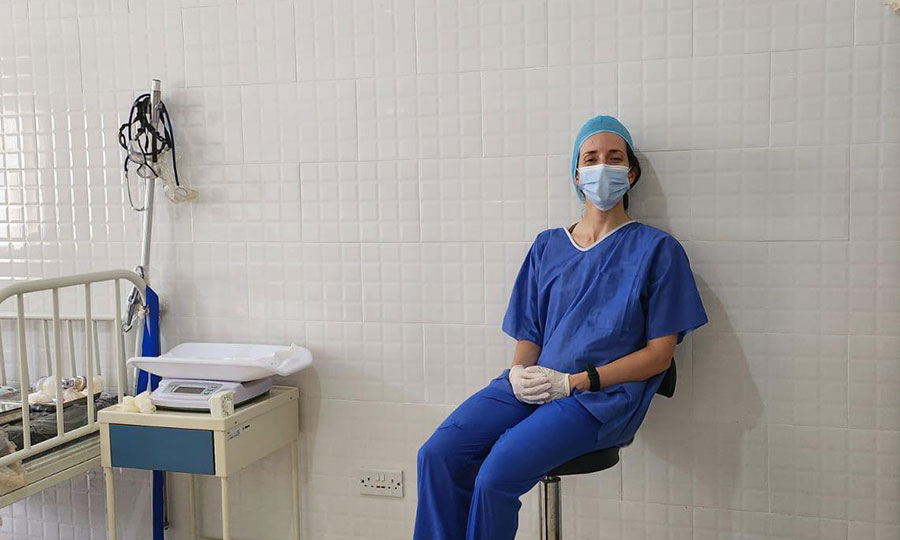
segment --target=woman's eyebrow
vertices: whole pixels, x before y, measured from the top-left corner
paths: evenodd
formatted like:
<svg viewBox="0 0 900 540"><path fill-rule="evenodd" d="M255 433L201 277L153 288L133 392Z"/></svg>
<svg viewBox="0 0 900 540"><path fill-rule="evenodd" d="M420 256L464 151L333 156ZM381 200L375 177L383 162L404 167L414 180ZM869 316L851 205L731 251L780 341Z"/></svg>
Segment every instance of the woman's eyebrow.
<svg viewBox="0 0 900 540"><path fill-rule="evenodd" d="M581 155L585 156L592 155L596 155L598 151L594 150L590 150L585 152Z"/></svg>

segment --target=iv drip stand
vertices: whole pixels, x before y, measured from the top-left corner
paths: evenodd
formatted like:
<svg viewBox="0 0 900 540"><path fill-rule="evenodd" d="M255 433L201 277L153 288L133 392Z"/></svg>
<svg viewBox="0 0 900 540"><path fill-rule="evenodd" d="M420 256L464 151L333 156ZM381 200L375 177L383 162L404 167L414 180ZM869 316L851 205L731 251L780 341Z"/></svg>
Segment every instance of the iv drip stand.
<svg viewBox="0 0 900 540"><path fill-rule="evenodd" d="M139 265L134 269L146 282L149 272L155 188L157 176L146 178L143 209L141 258ZM163 539L163 529L168 528L168 519L166 489L166 473L161 471L154 471L154 493L161 491L161 500L157 500L154 494L153 523L153 539ZM153 79L151 83L150 102L150 125L155 130L159 122L161 98L161 80ZM125 317L121 322L124 333L130 331L133 325L140 298L139 292L134 288L128 298ZM158 162L158 143L156 137L152 137L150 162L152 170L157 171L156 166ZM136 332L143 332L144 328L138 328ZM157 512L161 512L161 520ZM137 385L137 375L134 379ZM123 384L122 389L127 386Z"/></svg>

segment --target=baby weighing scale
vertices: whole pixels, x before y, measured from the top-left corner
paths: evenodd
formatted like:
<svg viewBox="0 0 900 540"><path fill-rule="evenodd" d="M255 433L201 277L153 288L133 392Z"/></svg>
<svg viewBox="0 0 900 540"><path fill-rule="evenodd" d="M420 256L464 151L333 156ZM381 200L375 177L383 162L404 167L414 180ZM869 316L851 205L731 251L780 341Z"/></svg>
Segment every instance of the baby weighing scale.
<svg viewBox="0 0 900 540"><path fill-rule="evenodd" d="M238 406L268 392L272 385L272 377L246 382L197 380L189 379L162 379L157 388L151 394L151 400L156 407L166 409L209 411L210 407L209 399L215 392L233 392L233 405Z"/></svg>
<svg viewBox="0 0 900 540"><path fill-rule="evenodd" d="M233 392L233 406L238 406L264 394L271 389L273 375L286 376L308 367L312 362L311 352L292 343L289 347L279 346L212 343L183 343L158 357L136 357L128 360L128 365L162 377L157 389L151 393L151 400L158 408L194 411L210 411L210 398L221 392Z"/></svg>

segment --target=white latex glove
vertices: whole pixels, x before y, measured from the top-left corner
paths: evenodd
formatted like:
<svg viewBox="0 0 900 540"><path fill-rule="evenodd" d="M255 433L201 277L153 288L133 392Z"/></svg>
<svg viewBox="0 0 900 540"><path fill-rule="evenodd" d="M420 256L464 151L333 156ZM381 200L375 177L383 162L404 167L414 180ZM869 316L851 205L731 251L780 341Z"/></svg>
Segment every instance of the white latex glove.
<svg viewBox="0 0 900 540"><path fill-rule="evenodd" d="M543 376L547 378L550 382L549 395L543 402L545 403L557 399L570 396L569 374L561 372L542 366L534 365L525 369L526 375Z"/></svg>
<svg viewBox="0 0 900 540"><path fill-rule="evenodd" d="M542 403L550 397L548 391L552 385L545 375L538 373L527 373L525 367L517 364L510 369L508 377L516 397L519 401L531 404L537 404Z"/></svg>

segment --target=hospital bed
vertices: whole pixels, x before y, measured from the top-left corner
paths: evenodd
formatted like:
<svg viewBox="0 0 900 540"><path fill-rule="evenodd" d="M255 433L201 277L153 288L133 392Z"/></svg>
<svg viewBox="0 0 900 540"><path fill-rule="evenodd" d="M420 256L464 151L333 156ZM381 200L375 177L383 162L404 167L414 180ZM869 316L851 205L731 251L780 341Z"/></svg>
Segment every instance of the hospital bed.
<svg viewBox="0 0 900 540"><path fill-rule="evenodd" d="M129 392L126 358L125 334L122 328L122 287L133 287L143 301L146 286L144 280L136 273L126 270L112 270L57 278L15 282L0 289L0 385L16 388L19 394L8 394L0 402L0 507L4 507L100 466L100 444L97 411L118 401ZM86 385L83 398L63 399L63 413L57 414L60 400L54 397L47 403L30 403L29 390L40 377L51 376L55 387L54 396L65 396L62 380L83 375ZM136 351L140 349L142 332L136 331L134 344ZM143 312L139 309L137 329L143 329ZM96 388L100 375L106 388Z"/></svg>

